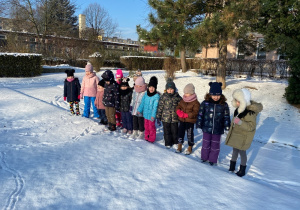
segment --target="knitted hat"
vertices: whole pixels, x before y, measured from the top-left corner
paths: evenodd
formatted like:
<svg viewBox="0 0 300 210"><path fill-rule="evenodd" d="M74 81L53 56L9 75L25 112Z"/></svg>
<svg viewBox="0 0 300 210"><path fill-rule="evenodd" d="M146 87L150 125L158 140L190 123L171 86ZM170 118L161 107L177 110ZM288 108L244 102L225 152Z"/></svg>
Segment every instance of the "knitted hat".
<svg viewBox="0 0 300 210"><path fill-rule="evenodd" d="M65 70L65 72L67 75L67 77L74 76L74 74L75 70L73 69L69 70Z"/></svg>
<svg viewBox="0 0 300 210"><path fill-rule="evenodd" d="M141 76L139 77L135 80L135 85L141 86L145 85L145 81L143 77Z"/></svg>
<svg viewBox="0 0 300 210"><path fill-rule="evenodd" d="M167 81L165 88L166 90L170 88L176 90L176 86L172 79L173 78L168 78Z"/></svg>
<svg viewBox="0 0 300 210"><path fill-rule="evenodd" d="M93 68L92 64L88 62L86 66L85 67L85 72L93 72Z"/></svg>
<svg viewBox="0 0 300 210"><path fill-rule="evenodd" d="M105 80L103 79L99 81L98 84L100 86L104 87L105 83Z"/></svg>
<svg viewBox="0 0 300 210"><path fill-rule="evenodd" d="M240 103L240 107L239 105L238 112L239 114L243 112L246 108L248 106L252 103L250 102L251 98L251 94L249 90L245 89L238 89L233 92L232 97L233 97L232 104L235 108L237 108L237 104L236 101L239 101Z"/></svg>
<svg viewBox="0 0 300 210"><path fill-rule="evenodd" d="M121 69L117 69L116 73L116 77L117 79L122 78L123 78L123 73Z"/></svg>
<svg viewBox="0 0 300 210"><path fill-rule="evenodd" d="M193 84L191 83L190 83L186 85L183 91L184 91L184 94L195 94L195 88Z"/></svg>
<svg viewBox="0 0 300 210"><path fill-rule="evenodd" d="M155 88L156 90L157 88L158 81L157 77L153 76L150 78L150 80L148 86L148 87L152 87L151 86Z"/></svg>
<svg viewBox="0 0 300 210"><path fill-rule="evenodd" d="M124 77L123 77L121 82L120 87L125 86L129 87L129 85L128 81L130 81L130 78Z"/></svg>
<svg viewBox="0 0 300 210"><path fill-rule="evenodd" d="M220 82L210 82L209 84L210 88L209 93L211 95L222 95L222 90L221 86L222 88L222 83Z"/></svg>

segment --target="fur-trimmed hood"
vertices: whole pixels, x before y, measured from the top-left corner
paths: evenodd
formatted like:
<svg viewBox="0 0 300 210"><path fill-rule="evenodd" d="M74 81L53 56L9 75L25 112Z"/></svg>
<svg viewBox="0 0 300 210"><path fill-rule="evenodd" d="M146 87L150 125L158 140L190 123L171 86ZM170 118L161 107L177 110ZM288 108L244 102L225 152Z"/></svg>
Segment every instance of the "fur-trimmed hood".
<svg viewBox="0 0 300 210"><path fill-rule="evenodd" d="M250 103L251 97L251 93L246 89L238 89L234 91L232 95L233 98L232 103L233 107L237 108L237 101L241 102L240 103L240 107L239 105L238 112L239 114L243 112L246 108L247 106L251 105L251 101Z"/></svg>

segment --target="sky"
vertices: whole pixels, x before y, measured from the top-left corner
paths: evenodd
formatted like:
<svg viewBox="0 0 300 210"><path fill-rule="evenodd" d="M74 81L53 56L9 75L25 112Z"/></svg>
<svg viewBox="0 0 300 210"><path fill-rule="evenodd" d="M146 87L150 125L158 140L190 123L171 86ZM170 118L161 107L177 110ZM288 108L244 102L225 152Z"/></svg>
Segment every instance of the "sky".
<svg viewBox="0 0 300 210"><path fill-rule="evenodd" d="M125 39L129 38L136 41L138 40L138 35L136 32L136 25L140 25L143 27L147 26L148 20L148 15L150 12L150 8L146 0L97 0L99 1L91 0L74 0L74 2L78 8L76 12L77 15L83 13L84 9L88 7L88 5L93 3L97 3L107 11L114 22L118 23L118 35Z"/></svg>

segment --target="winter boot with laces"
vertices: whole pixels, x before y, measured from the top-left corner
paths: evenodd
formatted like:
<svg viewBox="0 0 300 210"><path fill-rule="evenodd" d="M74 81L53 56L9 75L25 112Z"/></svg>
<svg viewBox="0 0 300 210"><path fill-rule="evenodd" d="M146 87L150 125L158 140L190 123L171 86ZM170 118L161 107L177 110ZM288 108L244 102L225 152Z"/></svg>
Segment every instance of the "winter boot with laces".
<svg viewBox="0 0 300 210"><path fill-rule="evenodd" d="M137 139L144 139L144 132L142 131L137 132L140 134L138 135Z"/></svg>
<svg viewBox="0 0 300 210"><path fill-rule="evenodd" d="M138 137L138 130L133 130L133 132L129 137L129 139L134 139Z"/></svg>
<svg viewBox="0 0 300 210"><path fill-rule="evenodd" d="M177 150L175 152L177 153L181 153L182 151L182 144L179 143L178 146Z"/></svg>
<svg viewBox="0 0 300 210"><path fill-rule="evenodd" d="M229 171L234 172L235 170L236 165L236 161L234 161L230 160L230 164Z"/></svg>
<svg viewBox="0 0 300 210"><path fill-rule="evenodd" d="M237 176L241 177L245 175L246 174L245 169L246 171L246 166L240 165L240 169L239 170L236 174Z"/></svg>
<svg viewBox="0 0 300 210"><path fill-rule="evenodd" d="M190 155L192 152L192 146L188 146L188 147L185 153L186 155Z"/></svg>

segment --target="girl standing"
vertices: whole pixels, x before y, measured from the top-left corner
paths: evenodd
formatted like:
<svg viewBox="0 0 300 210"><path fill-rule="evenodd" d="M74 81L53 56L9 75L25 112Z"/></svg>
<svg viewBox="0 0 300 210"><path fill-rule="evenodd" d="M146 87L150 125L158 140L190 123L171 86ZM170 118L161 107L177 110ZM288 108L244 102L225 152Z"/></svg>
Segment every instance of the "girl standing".
<svg viewBox="0 0 300 210"><path fill-rule="evenodd" d="M209 93L206 93L205 100L201 103L196 126L197 130L202 128L203 136L203 140L201 152L201 156L202 162L210 161L209 162L212 166L217 162L220 150L220 143L221 135L224 134L224 129L228 132L230 125L230 116L228 104L226 102L227 99L225 97L222 93L222 83L214 82L209 83L210 88Z"/></svg>
<svg viewBox="0 0 300 210"><path fill-rule="evenodd" d="M163 122L163 126L165 145L167 149L171 148L174 144L178 144L178 116L176 113L176 108L178 104L182 99L182 97L176 92L176 88L175 83L171 80L173 79L169 79L167 82L166 87L165 86L166 91L160 98L156 117L157 119L162 121Z"/></svg>
<svg viewBox="0 0 300 210"><path fill-rule="evenodd" d="M138 115L137 113L138 108L142 101L143 97L145 94L147 89L147 85L145 82L144 78L141 76L135 80L135 82L134 89L131 103L130 105L131 107L133 119L133 132L131 136L129 138L133 139L137 138L139 139L143 139L144 137L144 129L145 131L144 124L144 118L142 115Z"/></svg>
<svg viewBox="0 0 300 210"><path fill-rule="evenodd" d="M132 115L130 111L130 106L132 98L132 92L133 92L128 83L130 80L129 78L122 78L122 81L120 85L120 111L121 111L123 130L121 131L125 134L131 135L132 133L133 128L132 121Z"/></svg>
<svg viewBox="0 0 300 210"><path fill-rule="evenodd" d="M176 112L179 118L178 139L178 147L176 151L174 151L178 153L182 152L182 145L184 142L185 131L187 131L188 144L188 148L185 154L188 155L192 153L192 148L194 144L194 124L196 123L200 105L199 101L197 100L197 96L195 93L195 89L194 85L191 83L185 86L184 90L184 94L183 98L179 103L176 109Z"/></svg>
<svg viewBox="0 0 300 210"><path fill-rule="evenodd" d="M90 110L91 104L93 108L94 118L99 118L99 114L98 113L97 108L94 103L96 98L97 88L98 82L99 84L99 79L93 71L93 67L91 63L88 63L85 67L85 72L86 74L83 79L81 89L80 95L82 100L84 97L84 105L85 103L83 117L89 118L90 112Z"/></svg>
<svg viewBox="0 0 300 210"><path fill-rule="evenodd" d="M251 100L251 93L246 89L238 89L233 92L233 99L232 104L236 109L234 113L234 118L231 124L225 143L227 145L233 147L232 158L231 158L229 171L234 172L238 155L241 157L241 161L239 170L236 174L241 177L245 175L246 173L247 156L246 151L251 145L256 131L256 120L257 116L263 109L262 104Z"/></svg>
<svg viewBox="0 0 300 210"><path fill-rule="evenodd" d="M154 76L152 77L151 77L149 82L147 92L143 97L142 101L138 109L138 110L137 114L143 114L144 118L145 134L145 140L146 140L153 143L155 141L156 137L156 129L155 122L157 109L158 103L160 97L156 90L157 90L157 86L158 82L157 78Z"/></svg>
<svg viewBox="0 0 300 210"><path fill-rule="evenodd" d="M75 114L73 107L75 103L76 109L76 114L77 116L80 115L79 107L80 95L80 89L81 87L78 78L74 78L74 74L75 70L73 69L70 70L66 70L65 72L67 75L67 77L64 82L64 101L68 100L66 101L69 103L70 109L72 115L76 115Z"/></svg>

